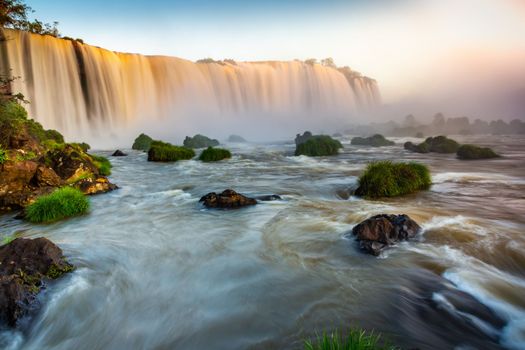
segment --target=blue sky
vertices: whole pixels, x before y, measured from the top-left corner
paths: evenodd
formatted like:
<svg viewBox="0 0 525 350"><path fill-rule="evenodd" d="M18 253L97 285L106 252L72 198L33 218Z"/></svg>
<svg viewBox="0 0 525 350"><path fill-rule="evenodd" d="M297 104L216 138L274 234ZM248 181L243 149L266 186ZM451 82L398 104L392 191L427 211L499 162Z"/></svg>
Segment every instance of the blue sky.
<svg viewBox="0 0 525 350"><path fill-rule="evenodd" d="M425 90L433 94L458 94L451 90L451 80L455 80L453 85L464 90L473 87L496 85L503 81L524 80L525 39L525 0L319 0L213 1L209 0L183 1L155 0L144 1L132 0L27 0L38 18L47 22L58 21L62 35L81 38L90 44L121 52L176 56L192 60L209 57L218 59L231 58L238 60L284 60L333 57L338 65L347 65L378 80L386 102L406 99Z"/></svg>

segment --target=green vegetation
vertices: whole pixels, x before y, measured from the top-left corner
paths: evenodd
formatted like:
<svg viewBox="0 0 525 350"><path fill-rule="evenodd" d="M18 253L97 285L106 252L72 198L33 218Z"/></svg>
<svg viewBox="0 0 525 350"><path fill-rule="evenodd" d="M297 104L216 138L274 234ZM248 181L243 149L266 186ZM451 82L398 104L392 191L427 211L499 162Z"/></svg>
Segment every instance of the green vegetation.
<svg viewBox="0 0 525 350"><path fill-rule="evenodd" d="M231 153L230 151L226 149L209 147L203 151L198 159L204 162L210 162L219 161L225 159L231 158Z"/></svg>
<svg viewBox="0 0 525 350"><path fill-rule="evenodd" d="M73 265L67 264L67 263L62 266L58 266L58 265L53 263L49 268L45 276L51 279L56 279L60 277L65 273L71 272L75 269Z"/></svg>
<svg viewBox="0 0 525 350"><path fill-rule="evenodd" d="M58 22L54 22L53 24L44 23L36 19L32 21L28 19L33 10L21 0L0 0L0 27L8 28L27 31L38 34L45 35L50 35L56 37L60 36L59 32L57 28Z"/></svg>
<svg viewBox="0 0 525 350"><path fill-rule="evenodd" d="M337 155L340 148L343 148L342 144L338 141L326 135L317 135L309 138L306 142L297 144L295 154L295 156L303 155L310 156L324 156Z"/></svg>
<svg viewBox="0 0 525 350"><path fill-rule="evenodd" d="M466 160L487 159L500 157L492 149L468 144L466 144L459 147L457 151L457 156L459 159Z"/></svg>
<svg viewBox="0 0 525 350"><path fill-rule="evenodd" d="M153 141L150 148L148 152L148 161L166 162L191 159L195 156L195 152L189 148L179 146L175 146L171 144L160 141Z"/></svg>
<svg viewBox="0 0 525 350"><path fill-rule="evenodd" d="M141 133L135 140L132 146L132 149L137 150L141 150L145 152L148 152L153 141L153 139L147 135L143 133Z"/></svg>
<svg viewBox="0 0 525 350"><path fill-rule="evenodd" d="M391 146L395 144L394 142L386 139L383 135L379 134L375 134L375 135L365 138L360 137L356 137L351 140L351 144L354 145L366 145L374 147Z"/></svg>
<svg viewBox="0 0 525 350"><path fill-rule="evenodd" d="M185 147L190 148L201 148L214 147L219 145L219 141L215 139L211 139L203 135L199 134L198 134L193 137L188 137L187 135L183 143Z"/></svg>
<svg viewBox="0 0 525 350"><path fill-rule="evenodd" d="M100 175L107 176L111 175L111 171L112 165L110 161L105 157L101 156L94 155L89 154L93 160L94 165L96 166L99 171Z"/></svg>
<svg viewBox="0 0 525 350"><path fill-rule="evenodd" d="M448 138L444 136L438 136L434 137L429 137L422 143L415 145L411 142L407 142L404 144L404 148L411 151L419 153L426 153L430 152L443 153L456 153L460 145L454 140Z"/></svg>
<svg viewBox="0 0 525 350"><path fill-rule="evenodd" d="M37 156L33 151L29 151L25 153L17 153L16 156L16 161L18 162L22 161L31 160L35 159Z"/></svg>
<svg viewBox="0 0 525 350"><path fill-rule="evenodd" d="M70 187L64 187L54 191L51 194L38 197L37 200L26 208L26 218L33 223L51 222L86 213L89 208L89 201L81 191Z"/></svg>
<svg viewBox="0 0 525 350"><path fill-rule="evenodd" d="M304 343L304 349L307 350L391 350L398 349L387 342L381 339L381 335L372 332L368 333L364 330L360 329L352 329L345 335L335 332L328 334L325 331L322 335L318 335L314 341L306 340Z"/></svg>
<svg viewBox="0 0 525 350"><path fill-rule="evenodd" d="M4 150L0 145L0 165L4 163L8 160L8 155L6 150Z"/></svg>
<svg viewBox="0 0 525 350"><path fill-rule="evenodd" d="M355 193L356 195L371 199L385 197L393 197L407 194L422 190L428 189L431 184L431 177L428 168L424 165L412 162L410 163L396 163L389 161L377 161L369 164L364 172L359 179L359 186Z"/></svg>
<svg viewBox="0 0 525 350"><path fill-rule="evenodd" d="M92 147L88 144L84 142L81 143L70 143L70 145L71 145L78 148L84 152L85 153Z"/></svg>

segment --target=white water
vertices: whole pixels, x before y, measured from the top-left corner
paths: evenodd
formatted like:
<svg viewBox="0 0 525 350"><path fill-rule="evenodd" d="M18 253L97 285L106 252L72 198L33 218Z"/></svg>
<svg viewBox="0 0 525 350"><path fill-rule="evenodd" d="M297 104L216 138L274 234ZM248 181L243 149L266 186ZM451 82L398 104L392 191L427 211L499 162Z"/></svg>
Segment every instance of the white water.
<svg viewBox="0 0 525 350"><path fill-rule="evenodd" d="M3 67L11 67L13 76L22 77L13 83L12 92L21 92L31 103L28 107L32 116L46 127L60 130L70 139L89 139L94 135L127 134L129 139L138 130L153 129L153 123L159 131L171 136L179 131L181 138L183 132L212 132L222 128L260 131L284 132L283 127L290 133L312 126L325 127L350 121L353 116L378 104L380 99L376 82L353 71L342 71L317 64L309 65L299 61L281 62L195 63L179 58L120 53L57 38L7 30L6 53L2 63Z"/></svg>

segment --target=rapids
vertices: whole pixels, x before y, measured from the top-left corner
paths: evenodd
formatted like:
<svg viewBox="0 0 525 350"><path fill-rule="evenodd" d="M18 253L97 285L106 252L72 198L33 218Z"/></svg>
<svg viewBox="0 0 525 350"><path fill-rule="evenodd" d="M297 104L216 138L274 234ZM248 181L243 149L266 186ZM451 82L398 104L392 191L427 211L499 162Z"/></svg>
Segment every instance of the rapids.
<svg viewBox="0 0 525 350"><path fill-rule="evenodd" d="M425 349L475 348L480 349L523 349L525 342L525 206L525 138L521 136L455 137L458 141L489 145L506 157L488 161L459 161L452 155L407 153L401 145L407 139L396 139L396 146L377 148L349 145L349 138L342 139L345 148L339 156L331 158L293 157L293 142L230 144L234 158L211 165L192 160L168 164L147 163L145 154L129 150L129 157L110 157L114 166L111 180L122 188L109 194L91 197L91 214L47 225L31 225L13 218L13 214L0 216L0 238L45 236L59 245L78 270L48 287L40 297L43 305L30 324L16 331L2 331L0 345L12 349L301 349L303 339L323 330L344 329L352 325L377 330L402 347ZM365 164L374 159L418 160L430 166L435 182L429 191L385 201L368 201L348 196ZM378 258L360 253L354 240L343 237L354 225L373 214L384 213L406 213L420 223L425 231L415 240L399 244ZM441 291L425 299L416 298L424 283L435 284L430 276L441 276L495 312L505 323L499 330L471 315L458 312ZM280 194L284 199L234 211L205 210L197 200L208 191L219 191L229 187L249 195ZM109 156L110 150L95 152Z"/></svg>

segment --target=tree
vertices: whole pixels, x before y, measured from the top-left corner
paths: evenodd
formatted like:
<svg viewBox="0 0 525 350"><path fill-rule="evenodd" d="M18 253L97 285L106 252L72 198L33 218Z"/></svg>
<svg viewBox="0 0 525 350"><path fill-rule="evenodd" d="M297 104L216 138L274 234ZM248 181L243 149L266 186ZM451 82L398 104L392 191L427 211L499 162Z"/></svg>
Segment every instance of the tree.
<svg viewBox="0 0 525 350"><path fill-rule="evenodd" d="M337 67L333 59L334 58L329 57L321 60L321 64L324 66L333 68L337 68Z"/></svg>
<svg viewBox="0 0 525 350"><path fill-rule="evenodd" d="M0 0L0 27L27 31L33 33L44 35L50 35L56 37L61 37L57 27L59 22L53 22L53 24L45 23L38 20L32 21L28 20L28 15L34 11L21 0Z"/></svg>

